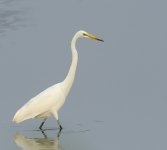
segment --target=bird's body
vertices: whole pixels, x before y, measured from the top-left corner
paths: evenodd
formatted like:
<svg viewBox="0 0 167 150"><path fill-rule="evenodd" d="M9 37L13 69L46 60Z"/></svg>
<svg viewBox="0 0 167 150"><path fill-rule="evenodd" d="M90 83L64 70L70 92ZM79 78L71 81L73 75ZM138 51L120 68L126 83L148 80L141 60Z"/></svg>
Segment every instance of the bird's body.
<svg viewBox="0 0 167 150"><path fill-rule="evenodd" d="M61 89L61 83L59 83L55 85L48 88L27 102L24 106L19 109L15 115L14 119L13 120L17 123L21 122L28 119L35 118L47 118L51 116L54 116L55 112L56 114L60 108L64 103L65 99L65 97Z"/></svg>
<svg viewBox="0 0 167 150"><path fill-rule="evenodd" d="M78 54L75 46L76 44L77 39L81 37L89 37L89 38L101 41L104 41L84 31L78 31L74 36L71 43L72 57L72 62L68 73L64 81L63 81L52 86L48 88L42 92L38 94L38 95L31 99L17 111L13 119L14 122L19 123L25 120L33 118L43 118L44 120L39 128L42 129L42 127L47 118L54 116L58 122L61 130L62 128L59 121L58 112L61 107L62 107L69 92L72 86L75 76L75 74L77 66L78 58Z"/></svg>

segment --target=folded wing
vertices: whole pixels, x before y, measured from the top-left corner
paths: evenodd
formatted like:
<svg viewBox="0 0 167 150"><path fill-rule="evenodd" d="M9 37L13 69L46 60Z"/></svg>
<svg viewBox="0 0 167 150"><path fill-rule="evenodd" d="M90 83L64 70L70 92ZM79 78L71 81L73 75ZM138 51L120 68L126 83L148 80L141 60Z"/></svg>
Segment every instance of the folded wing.
<svg viewBox="0 0 167 150"><path fill-rule="evenodd" d="M47 112L51 112L53 108L54 110L59 109L59 103L61 103L61 101L64 101L64 96L61 90L61 86L58 84L55 85L50 87L39 94L30 100L22 107L17 111L13 119L14 122L18 123L23 121L29 119L36 117L42 114Z"/></svg>

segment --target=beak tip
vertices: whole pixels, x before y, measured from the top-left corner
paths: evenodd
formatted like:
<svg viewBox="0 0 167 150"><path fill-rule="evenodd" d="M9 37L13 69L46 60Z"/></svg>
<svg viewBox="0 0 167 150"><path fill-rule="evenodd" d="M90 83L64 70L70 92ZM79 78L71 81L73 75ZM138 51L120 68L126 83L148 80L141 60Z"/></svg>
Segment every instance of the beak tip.
<svg viewBox="0 0 167 150"><path fill-rule="evenodd" d="M99 41L104 42L104 40L102 39L98 39Z"/></svg>

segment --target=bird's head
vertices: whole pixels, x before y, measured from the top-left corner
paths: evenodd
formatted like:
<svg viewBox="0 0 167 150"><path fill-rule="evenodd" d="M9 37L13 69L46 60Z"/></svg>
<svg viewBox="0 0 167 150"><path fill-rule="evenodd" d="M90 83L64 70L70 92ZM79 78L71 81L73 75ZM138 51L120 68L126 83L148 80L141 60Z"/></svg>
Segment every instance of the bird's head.
<svg viewBox="0 0 167 150"><path fill-rule="evenodd" d="M89 38L95 40L101 41L104 42L103 39L97 37L85 31L82 30L77 32L78 37L82 37Z"/></svg>

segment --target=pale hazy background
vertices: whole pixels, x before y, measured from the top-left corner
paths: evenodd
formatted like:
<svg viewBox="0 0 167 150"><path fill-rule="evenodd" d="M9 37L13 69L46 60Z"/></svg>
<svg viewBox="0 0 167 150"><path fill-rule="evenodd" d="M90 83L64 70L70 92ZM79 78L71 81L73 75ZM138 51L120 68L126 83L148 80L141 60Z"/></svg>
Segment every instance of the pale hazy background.
<svg viewBox="0 0 167 150"><path fill-rule="evenodd" d="M31 132L31 130L36 129L40 123L40 120L30 120L18 125L13 124L11 121L16 110L31 98L46 88L64 79L68 71L71 61L70 42L75 32L81 29L103 38L105 42L103 43L86 39L80 39L77 44L79 56L79 61L76 79L71 92L64 106L60 112L60 118L64 129L60 139L61 143L62 149L101 150L99 149L128 150L152 150L167 149L167 120L166 116L167 112L167 71L166 67L167 63L167 21L166 17L167 13L167 1L161 0L106 0L102 1L90 0L73 0L69 1L61 0L0 0L0 88L1 94L0 117L1 118L0 125L1 129L0 140L1 148L18 150L19 149L13 140L13 133L20 132L37 138L40 134L39 132ZM54 119L50 119L45 123L45 128L55 128L57 125ZM55 133L57 131L48 131L48 135Z"/></svg>

